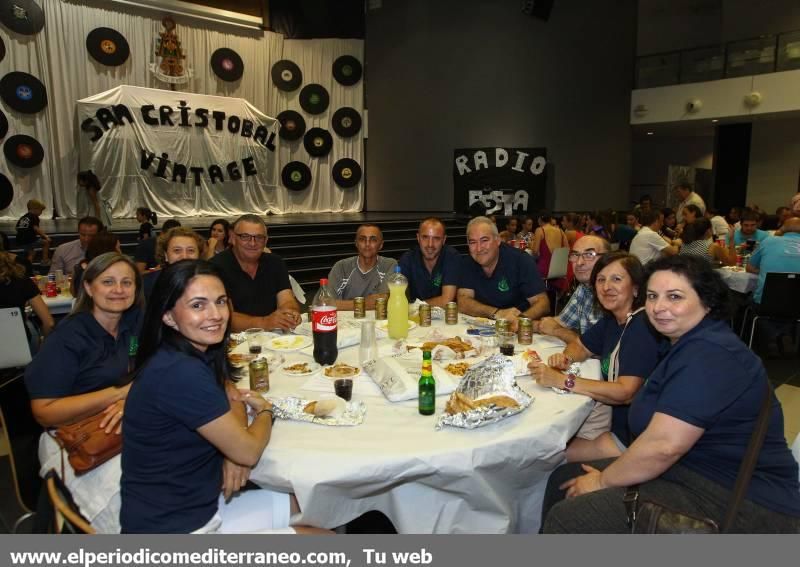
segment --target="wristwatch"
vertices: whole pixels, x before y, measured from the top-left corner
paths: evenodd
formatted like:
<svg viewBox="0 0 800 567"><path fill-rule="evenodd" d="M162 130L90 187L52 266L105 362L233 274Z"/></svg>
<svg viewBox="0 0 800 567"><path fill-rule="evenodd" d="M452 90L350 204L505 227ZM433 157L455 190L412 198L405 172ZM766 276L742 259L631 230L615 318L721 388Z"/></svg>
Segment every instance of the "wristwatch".
<svg viewBox="0 0 800 567"><path fill-rule="evenodd" d="M490 320L496 320L496 316L499 310L499 308L497 308L489 317Z"/></svg>
<svg viewBox="0 0 800 567"><path fill-rule="evenodd" d="M572 373L568 373L566 376L564 383L564 389L567 391L571 392L575 385L576 374Z"/></svg>

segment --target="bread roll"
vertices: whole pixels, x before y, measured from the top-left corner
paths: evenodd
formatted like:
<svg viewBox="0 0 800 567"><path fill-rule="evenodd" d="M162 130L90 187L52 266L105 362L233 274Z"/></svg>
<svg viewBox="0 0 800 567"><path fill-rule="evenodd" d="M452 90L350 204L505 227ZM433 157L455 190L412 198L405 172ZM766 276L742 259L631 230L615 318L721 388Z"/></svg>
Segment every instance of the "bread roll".
<svg viewBox="0 0 800 567"><path fill-rule="evenodd" d="M345 409L345 404L343 400L339 398L332 398L316 401L312 401L304 407L304 412L319 417L338 417L344 413Z"/></svg>

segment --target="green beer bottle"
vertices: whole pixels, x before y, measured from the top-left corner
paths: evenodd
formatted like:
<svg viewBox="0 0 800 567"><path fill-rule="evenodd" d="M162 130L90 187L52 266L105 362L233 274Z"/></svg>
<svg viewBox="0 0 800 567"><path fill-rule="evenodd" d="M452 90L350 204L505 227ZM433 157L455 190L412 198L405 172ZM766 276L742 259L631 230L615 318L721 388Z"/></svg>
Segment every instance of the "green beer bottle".
<svg viewBox="0 0 800 567"><path fill-rule="evenodd" d="M418 405L419 413L423 415L433 415L435 411L435 381L432 374L431 351L426 349L423 353L423 359L421 375L419 382L419 390Z"/></svg>

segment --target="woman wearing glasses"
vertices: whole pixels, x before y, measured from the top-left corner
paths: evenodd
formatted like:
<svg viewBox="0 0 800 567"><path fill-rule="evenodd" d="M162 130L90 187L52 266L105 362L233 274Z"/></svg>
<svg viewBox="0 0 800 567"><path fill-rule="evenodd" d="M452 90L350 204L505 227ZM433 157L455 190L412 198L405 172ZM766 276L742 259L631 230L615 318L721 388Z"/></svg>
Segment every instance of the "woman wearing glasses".
<svg viewBox="0 0 800 567"><path fill-rule="evenodd" d="M541 362L530 363L533 378L542 386L559 388L574 393L591 397L596 403L592 412L567 447L566 456L569 462L590 460L618 456L628 442L627 415L628 405L658 362L660 337L651 327L643 310L644 294L640 289L644 282L644 271L637 258L625 252L613 252L598 258L591 273L590 284L605 315L587 331L569 343L563 353L552 355L545 364ZM584 361L591 357L600 357L603 381L582 378L570 372L564 375L574 362Z"/></svg>

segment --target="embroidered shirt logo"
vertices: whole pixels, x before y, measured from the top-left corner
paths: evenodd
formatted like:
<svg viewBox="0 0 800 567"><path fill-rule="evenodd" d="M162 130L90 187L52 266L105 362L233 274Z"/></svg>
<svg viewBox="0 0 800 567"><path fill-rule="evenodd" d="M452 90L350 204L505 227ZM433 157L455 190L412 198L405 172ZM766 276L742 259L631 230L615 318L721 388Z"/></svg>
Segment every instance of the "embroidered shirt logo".
<svg viewBox="0 0 800 567"><path fill-rule="evenodd" d="M506 278L504 276L498 283L497 289L502 292L506 292L510 290L510 287L508 282Z"/></svg>
<svg viewBox="0 0 800 567"><path fill-rule="evenodd" d="M442 282L442 274L440 273L436 273L433 278L432 281L432 285L435 287L440 287Z"/></svg>

